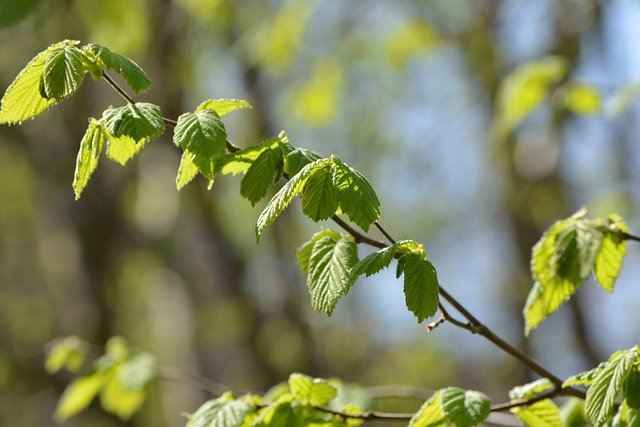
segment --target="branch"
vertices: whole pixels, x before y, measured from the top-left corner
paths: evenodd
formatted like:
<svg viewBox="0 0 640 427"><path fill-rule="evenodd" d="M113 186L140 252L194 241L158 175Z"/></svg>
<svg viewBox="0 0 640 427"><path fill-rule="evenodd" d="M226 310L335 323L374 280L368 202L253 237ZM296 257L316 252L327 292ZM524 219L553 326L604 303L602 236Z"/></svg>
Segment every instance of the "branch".
<svg viewBox="0 0 640 427"><path fill-rule="evenodd" d="M620 234L624 240L630 240L640 242L640 236L638 236L624 232L620 232Z"/></svg>

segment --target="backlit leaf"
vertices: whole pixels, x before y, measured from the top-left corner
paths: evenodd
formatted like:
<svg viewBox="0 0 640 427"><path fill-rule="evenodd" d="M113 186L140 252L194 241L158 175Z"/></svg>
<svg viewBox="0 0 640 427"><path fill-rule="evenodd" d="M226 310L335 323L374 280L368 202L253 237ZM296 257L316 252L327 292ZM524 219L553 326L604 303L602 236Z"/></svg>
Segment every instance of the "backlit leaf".
<svg viewBox="0 0 640 427"><path fill-rule="evenodd" d="M375 192L367 180L356 170L336 159L335 164L334 182L338 192L338 200L341 211L352 221L365 231L368 231L370 225L380 218L380 202Z"/></svg>
<svg viewBox="0 0 640 427"><path fill-rule="evenodd" d="M526 427L563 427L559 409L555 403L550 399L545 399L531 405L514 408L510 411L519 418L524 423Z"/></svg>
<svg viewBox="0 0 640 427"><path fill-rule="evenodd" d="M105 135L101 124L96 119L90 119L88 127L81 141L77 157L73 183L73 187L75 194L76 200L80 199L81 194L98 165L100 155L104 145Z"/></svg>
<svg viewBox="0 0 640 427"><path fill-rule="evenodd" d="M613 291L616 279L619 275L626 252L626 241L620 236L619 232L627 232L628 228L622 218L616 215L611 215L607 218L608 232L605 232L602 238L600 249L595 260L594 273L598 284L605 290L609 292Z"/></svg>
<svg viewBox="0 0 640 427"><path fill-rule="evenodd" d="M178 190L180 190L191 181L194 179L198 172L198 169L193 160L194 155L188 150L184 150L182 154L178 171L176 178L176 185Z"/></svg>
<svg viewBox="0 0 640 427"><path fill-rule="evenodd" d="M59 421L64 421L72 416L77 414L87 408L95 397L101 391L109 377L109 373L104 371L96 371L85 376L78 378L68 385L58 402L55 414L55 418Z"/></svg>
<svg viewBox="0 0 640 427"><path fill-rule="evenodd" d="M96 44L90 44L84 47L98 58L106 68L114 71L122 76L127 84L135 93L139 93L145 91L151 86L151 82L147 75L141 67L132 60L121 54L114 52L103 46Z"/></svg>
<svg viewBox="0 0 640 427"><path fill-rule="evenodd" d="M337 395L337 389L331 385L328 381L320 378L315 378L299 373L294 373L290 375L288 382L290 391L295 399L309 402L311 405L320 406L327 406Z"/></svg>
<svg viewBox="0 0 640 427"><path fill-rule="evenodd" d="M214 111L221 117L226 115L238 109L251 108L251 106L248 101L235 99L210 99L203 102L196 108L195 113L197 113L206 109L210 109Z"/></svg>
<svg viewBox="0 0 640 427"><path fill-rule="evenodd" d="M333 181L333 164L328 164L324 166L316 168L309 176L305 184L301 194L302 202L302 209L306 216L315 221L323 220L332 216L338 207L337 196L337 191Z"/></svg>
<svg viewBox="0 0 640 427"><path fill-rule="evenodd" d="M85 72L84 62L85 58L83 51L71 44L66 44L51 51L45 63L42 76L44 89L44 93L47 97L60 101L72 95L79 88L83 81Z"/></svg>
<svg viewBox="0 0 640 427"><path fill-rule="evenodd" d="M277 173L279 164L283 161L281 149L272 149L270 148L263 151L253 162L247 171L245 176L241 182L240 191L241 195L249 200L253 206L260 200L266 196L268 190L274 183Z"/></svg>
<svg viewBox="0 0 640 427"><path fill-rule="evenodd" d="M438 295L439 287L435 268L430 262L414 254L409 254L402 257L403 262L404 288L405 299L407 307L417 318L418 323L434 315L438 307Z"/></svg>
<svg viewBox="0 0 640 427"><path fill-rule="evenodd" d="M235 399L231 393L227 392L218 398L208 401L201 405L195 413L189 416L186 427L238 427L242 426L247 416L255 410L255 407L250 403L244 400L239 399Z"/></svg>
<svg viewBox="0 0 640 427"><path fill-rule="evenodd" d="M439 427L446 426L448 422L441 407L441 391L437 391L430 399L426 401L410 421L409 427Z"/></svg>
<svg viewBox="0 0 640 427"><path fill-rule="evenodd" d="M483 422L489 416L490 408L490 399L484 394L480 392L468 390L466 391L456 387L449 387L440 391L441 397L441 407L447 419L458 427L468 427L477 425Z"/></svg>

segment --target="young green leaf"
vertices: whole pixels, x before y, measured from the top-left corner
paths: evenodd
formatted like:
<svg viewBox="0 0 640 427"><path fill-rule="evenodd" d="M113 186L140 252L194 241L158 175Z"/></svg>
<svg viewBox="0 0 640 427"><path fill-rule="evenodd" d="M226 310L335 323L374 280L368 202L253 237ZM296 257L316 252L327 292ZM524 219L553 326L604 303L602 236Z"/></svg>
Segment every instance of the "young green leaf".
<svg viewBox="0 0 640 427"><path fill-rule="evenodd" d="M176 185L178 190L180 190L191 181L194 179L198 172L198 169L193 160L194 155L188 150L184 150L182 154L178 171L176 178Z"/></svg>
<svg viewBox="0 0 640 427"><path fill-rule="evenodd" d="M190 415L186 427L241 427L248 415L255 411L255 407L250 403L241 399L235 399L232 393L227 392L216 399L210 400L206 402L198 408L194 414Z"/></svg>
<svg viewBox="0 0 640 427"><path fill-rule="evenodd" d="M519 418L524 423L526 427L563 427L559 409L555 403L550 399L545 399L531 405L514 408L510 411Z"/></svg>
<svg viewBox="0 0 640 427"><path fill-rule="evenodd" d="M433 396L422 405L422 406L411 419L408 427L442 427L447 426L448 422L441 407L441 391L436 391Z"/></svg>
<svg viewBox="0 0 640 427"><path fill-rule="evenodd" d="M248 101L235 99L210 99L203 102L196 108L195 113L198 113L204 110L209 109L214 111L221 117L226 115L236 110L241 109L248 108L252 108Z"/></svg>
<svg viewBox="0 0 640 427"><path fill-rule="evenodd" d="M434 315L438 307L438 294L439 288L436 271L432 264L428 261L415 254L409 254L404 256L399 260L403 260L404 288L405 299L407 307L417 318L419 323L428 318Z"/></svg>
<svg viewBox="0 0 640 427"><path fill-rule="evenodd" d="M358 262L350 271L350 280L353 284L358 277L364 274L368 277L377 273L381 270L388 267L392 260L396 252L396 244L395 244L371 254Z"/></svg>
<svg viewBox="0 0 640 427"><path fill-rule="evenodd" d="M270 186L272 186L277 175L278 167L283 160L281 149L272 149L270 148L263 151L252 163L241 182L240 191L241 195L250 201L253 207L259 200L265 197Z"/></svg>
<svg viewBox="0 0 640 427"><path fill-rule="evenodd" d="M49 99L42 96L40 89L40 85L45 65L51 53L65 46L78 44L79 42L66 40L52 45L34 57L18 75L7 89L0 103L0 124L4 123L9 124L20 123L25 120L30 119L40 114L56 103L56 100L52 98Z"/></svg>
<svg viewBox="0 0 640 427"><path fill-rule="evenodd" d="M602 371L600 371L596 377L594 382L587 391L585 409L590 420L595 424L601 424L610 414L614 406L616 397L621 390L625 379L633 367L634 363L638 356L637 350L631 349L614 355Z"/></svg>
<svg viewBox="0 0 640 427"><path fill-rule="evenodd" d="M333 168L331 163L324 166L316 168L309 176L305 184L301 194L302 202L302 210L305 215L314 221L318 221L326 219L332 216L338 207L337 196L337 190L333 182Z"/></svg>
<svg viewBox="0 0 640 427"><path fill-rule="evenodd" d="M542 378L537 380L523 385L515 387L509 392L509 396L511 400L528 399L536 396L545 391L550 390L554 388L554 384L550 380L546 378Z"/></svg>
<svg viewBox="0 0 640 427"><path fill-rule="evenodd" d="M252 427L297 427L307 425L302 414L293 407L290 395L285 395L273 403L263 410L253 424Z"/></svg>
<svg viewBox="0 0 640 427"><path fill-rule="evenodd" d="M112 372L108 377L104 386L100 393L100 403L104 410L117 416L122 420L128 420L143 405L147 392L145 388L136 389L126 387L123 381L124 374L123 372L124 364L119 363L108 371Z"/></svg>
<svg viewBox="0 0 640 427"><path fill-rule="evenodd" d="M255 160L267 149L279 149L281 144L279 138L268 138L257 144L234 153L226 154L218 158L215 165L215 172L224 175L230 174L235 175L241 173L246 173Z"/></svg>
<svg viewBox="0 0 640 427"><path fill-rule="evenodd" d="M296 258L299 266L301 270L304 274L308 274L309 270L309 260L310 260L314 244L321 238L327 236L331 237L333 240L338 241L341 237L340 233L330 229L325 229L316 233L312 236L310 240L302 244L298 249L296 253Z"/></svg>
<svg viewBox="0 0 640 427"><path fill-rule="evenodd" d="M133 356L128 360L122 364L119 373L121 386L127 390L142 390L147 387L156 376L158 367L155 356L150 353L142 352Z"/></svg>
<svg viewBox="0 0 640 427"><path fill-rule="evenodd" d="M294 398L295 399L304 401L316 406L327 406L337 395L337 389L334 387L326 380L318 378L314 378L300 373L292 373L288 379L289 389Z"/></svg>
<svg viewBox="0 0 640 427"><path fill-rule="evenodd" d="M45 363L45 369L48 374L53 374L65 368L72 372L77 372L82 366L86 357L82 344L79 338L75 336L70 336L60 340L57 340L53 346L48 351Z"/></svg>
<svg viewBox="0 0 640 427"><path fill-rule="evenodd" d="M570 386L579 385L591 385L595 380L597 376L608 364L608 362L602 362L597 367L585 372L579 373L568 378L563 382L562 387L565 388Z"/></svg>
<svg viewBox="0 0 640 427"><path fill-rule="evenodd" d="M296 148L287 154L284 160L284 169L286 173L290 176L297 174L304 166L322 158L316 151L300 148Z"/></svg>
<svg viewBox="0 0 640 427"><path fill-rule="evenodd" d="M81 194L98 165L100 154L104 145L105 135L102 125L96 120L91 118L87 129L81 141L77 157L73 183L76 201L80 198Z"/></svg>
<svg viewBox="0 0 640 427"><path fill-rule="evenodd" d="M560 415L562 422L561 426L568 427L583 427L589 424L584 408L584 400L572 397L564 403L560 409Z"/></svg>
<svg viewBox="0 0 640 427"><path fill-rule="evenodd" d="M58 101L68 98L79 88L83 81L86 70L84 64L85 56L83 51L71 44L66 44L51 51L45 63L42 76L44 91L44 95L48 98L52 98Z"/></svg>
<svg viewBox="0 0 640 427"><path fill-rule="evenodd" d="M135 93L139 93L145 91L151 86L151 82L147 75L141 67L132 60L123 55L114 52L103 46L95 44L88 44L82 48L90 52L98 58L105 67L116 72L122 76L127 84Z"/></svg>
<svg viewBox="0 0 640 427"><path fill-rule="evenodd" d="M226 131L223 123L217 113L211 109L207 109L197 113L185 113L179 116L174 132L174 143L178 146L184 149L188 149L197 156L217 157L225 153L226 147Z"/></svg>
<svg viewBox="0 0 640 427"><path fill-rule="evenodd" d="M365 231L368 231L369 226L380 218L380 202L375 192L365 177L357 171L336 158L335 161L334 184L338 191L337 198L341 211L347 215L351 221L352 221Z"/></svg>
<svg viewBox="0 0 640 427"><path fill-rule="evenodd" d="M56 420L62 422L77 414L87 408L95 397L103 388L109 377L109 372L98 370L77 379L68 385L57 404L55 415Z"/></svg>
<svg viewBox="0 0 640 427"><path fill-rule="evenodd" d="M323 167L329 163L330 159L321 159L307 165L297 174L290 179L276 194L268 203L258 218L256 228L256 236L258 240L261 234L291 202L295 196L299 194L303 189L311 173L317 168Z"/></svg>
<svg viewBox="0 0 640 427"><path fill-rule="evenodd" d="M314 244L309 262L309 271L307 279L307 283L311 297L311 302L314 309L324 313L330 317L339 299L349 291L351 283L349 281L349 271L358 262L357 247L352 237L344 234L339 240L326 236L319 239Z"/></svg>
<svg viewBox="0 0 640 427"><path fill-rule="evenodd" d="M626 241L620 236L620 232L627 232L628 228L622 218L617 215L610 215L607 219L607 229L602 238L600 249L595 260L594 270L595 278L600 287L609 292L613 291L616 279L619 275L626 252Z"/></svg>
<svg viewBox="0 0 640 427"><path fill-rule="evenodd" d="M488 416L490 412L490 399L484 394L480 392L470 390L466 391L456 387L449 387L441 391L441 407L447 419L458 427L469 427L477 425L483 422Z"/></svg>
<svg viewBox="0 0 640 427"><path fill-rule="evenodd" d="M156 105L148 103L141 102L105 111L102 119L106 126L107 130L113 137L118 138L125 136L129 137L139 144L151 137L159 136L165 132L165 125L160 108Z"/></svg>

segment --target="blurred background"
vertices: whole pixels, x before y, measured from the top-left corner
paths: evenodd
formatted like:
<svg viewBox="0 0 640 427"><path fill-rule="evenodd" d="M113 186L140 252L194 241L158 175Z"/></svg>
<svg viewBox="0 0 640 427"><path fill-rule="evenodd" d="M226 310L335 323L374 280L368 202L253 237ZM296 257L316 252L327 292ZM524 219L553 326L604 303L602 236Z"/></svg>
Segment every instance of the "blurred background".
<svg viewBox="0 0 640 427"><path fill-rule="evenodd" d="M425 244L443 285L489 326L562 377L588 369L616 350L638 344L640 253L632 244L614 294L608 295L589 282L572 300L525 339L521 311L532 282L528 268L531 247L551 223L586 206L592 216L619 212L638 234L639 109L633 103L640 79L640 3L636 0L469 0L381 1L114 0L0 0L0 88L3 92L23 66L46 46L66 38L103 44L136 60L152 78L152 89L137 98L161 105L165 116L174 118L209 98L246 98L254 107L224 117L230 139L243 148L285 129L295 145L339 156L370 179L382 202L382 223L396 239L412 238ZM429 335L405 308L402 287L391 269L357 284L329 319L311 309L305 283L294 261L295 248L324 226L303 219L297 206L288 209L257 245L253 227L263 204L253 207L239 196L239 177L221 177L210 192L201 177L177 193L174 181L180 158L168 135L152 141L125 169L104 158L79 202L75 202L71 185L77 149L89 116L99 117L105 108L123 102L106 84L89 79L72 99L21 126L0 127L0 425L51 426L56 400L71 377L64 373L48 376L43 370L44 346L54 338L74 334L99 346L113 335L122 335L134 346L155 353L161 363L240 389L264 391L295 371L372 386L404 384L430 389L451 385L481 389L498 402L507 400L506 390L533 378L527 370L481 338L444 324ZM125 424L96 407L66 422L70 426L175 426L210 396L182 383L158 382L141 411ZM520 107L501 102L501 87L510 71L553 54L566 60L567 74L547 89L549 97L506 131L503 118ZM560 85L577 81L589 89L584 108L559 108ZM382 409L409 411L421 404L421 400L381 401Z"/></svg>

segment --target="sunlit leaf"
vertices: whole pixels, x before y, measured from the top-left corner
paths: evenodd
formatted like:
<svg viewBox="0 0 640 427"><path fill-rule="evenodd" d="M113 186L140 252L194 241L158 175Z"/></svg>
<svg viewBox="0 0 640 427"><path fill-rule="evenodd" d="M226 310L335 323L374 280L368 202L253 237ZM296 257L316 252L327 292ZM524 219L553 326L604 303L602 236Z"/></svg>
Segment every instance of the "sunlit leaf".
<svg viewBox="0 0 640 427"><path fill-rule="evenodd" d="M42 113L54 104L57 100L43 97L40 90L40 86L45 65L51 53L65 46L78 44L80 42L66 40L50 46L45 50L34 57L25 67L7 89L0 103L0 123L5 123L9 124L20 123L25 120L30 119Z"/></svg>
<svg viewBox="0 0 640 427"><path fill-rule="evenodd" d="M476 391L468 390L466 391L456 387L449 387L440 391L441 399L441 407L447 419L458 427L468 427L477 425L483 422L489 416L490 408L490 399L483 393Z"/></svg>
<svg viewBox="0 0 640 427"><path fill-rule="evenodd" d="M180 190L197 176L198 172L198 169L193 160L194 155L188 150L184 150L182 154L178 171L176 178L176 185L178 190Z"/></svg>
<svg viewBox="0 0 640 427"><path fill-rule="evenodd" d="M409 427L439 427L446 426L448 422L441 407L441 391L437 391L430 399L425 402L412 418L409 423Z"/></svg>
<svg viewBox="0 0 640 427"><path fill-rule="evenodd" d="M414 254L410 254L402 256L403 262L404 288L405 300L407 307L417 318L418 323L434 315L438 307L438 295L439 287L435 268L430 262Z"/></svg>
<svg viewBox="0 0 640 427"><path fill-rule="evenodd" d="M87 375L79 378L68 385L58 402L55 414L55 418L59 421L63 421L77 414L87 408L104 386L109 377L109 372L105 371L95 371Z"/></svg>
<svg viewBox="0 0 640 427"><path fill-rule="evenodd" d="M190 415L186 427L238 427L242 426L247 416L255 410L254 406L248 402L240 399L235 399L232 393L228 392L218 398L208 401L198 408L194 414Z"/></svg>
<svg viewBox="0 0 640 427"><path fill-rule="evenodd" d="M49 350L45 362L45 369L49 374L53 374L64 368L72 372L77 372L83 365L86 356L81 342L79 338L75 336L70 336L60 340L57 340Z"/></svg>
<svg viewBox="0 0 640 427"><path fill-rule="evenodd" d="M519 418L523 422L526 427L563 427L559 409L553 401L548 398L530 405L512 409L511 412Z"/></svg>
<svg viewBox="0 0 640 427"><path fill-rule="evenodd" d="M77 91L83 81L85 72L84 61L85 60L83 51L71 44L67 43L51 51L48 56L45 63L42 76L44 89L44 93L47 97L60 101L70 96Z"/></svg>
<svg viewBox="0 0 640 427"><path fill-rule="evenodd" d="M76 200L80 199L81 194L98 165L100 155L103 148L106 136L101 123L94 119L90 119L88 127L81 141L77 157L73 183L73 187L75 194Z"/></svg>
<svg viewBox="0 0 640 427"><path fill-rule="evenodd" d="M203 102L196 108L195 113L198 113L206 109L210 109L216 112L218 116L222 117L238 109L251 108L251 106L248 101L236 99L210 99Z"/></svg>
<svg viewBox="0 0 640 427"><path fill-rule="evenodd" d="M568 110L580 115L594 115L600 112L602 108L602 99L600 94L597 89L590 85L578 83L569 83L561 91L559 95L562 103Z"/></svg>
<svg viewBox="0 0 640 427"><path fill-rule="evenodd" d="M245 176L241 182L240 191L241 195L250 201L252 206L266 196L268 190L274 183L277 173L279 165L283 161L281 149L272 149L270 148L263 151L253 162L247 171Z"/></svg>
<svg viewBox="0 0 640 427"><path fill-rule="evenodd" d="M88 44L85 48L95 55L102 63L107 68L114 71L122 76L127 84L135 93L139 93L145 91L151 86L151 82L149 78L142 68L132 60L121 54L114 52L103 46L96 44Z"/></svg>
<svg viewBox="0 0 640 427"><path fill-rule="evenodd" d="M306 242L298 248L296 255L297 262L301 270L304 274L308 274L309 268L309 260L310 260L314 244L321 238L327 236L331 237L334 240L338 241L341 237L340 233L330 229L324 229L314 234L309 241Z"/></svg>
<svg viewBox="0 0 640 427"><path fill-rule="evenodd" d="M309 402L311 405L322 406L327 406L337 395L337 389L331 385L328 381L320 378L315 378L299 373L294 373L289 376L288 385L289 383L289 390L295 399Z"/></svg>

